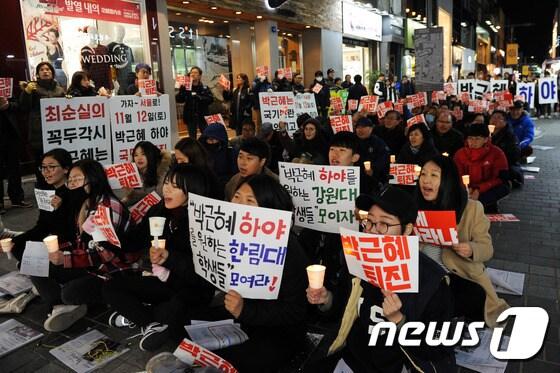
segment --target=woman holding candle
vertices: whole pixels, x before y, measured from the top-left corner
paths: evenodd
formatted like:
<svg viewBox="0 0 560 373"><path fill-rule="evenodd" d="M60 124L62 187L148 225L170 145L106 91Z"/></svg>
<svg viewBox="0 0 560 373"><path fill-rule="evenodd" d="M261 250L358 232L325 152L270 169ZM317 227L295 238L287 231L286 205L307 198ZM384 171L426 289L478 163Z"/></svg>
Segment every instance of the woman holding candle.
<svg viewBox="0 0 560 373"><path fill-rule="evenodd" d="M493 252L492 240L489 231L490 223L480 202L467 198L467 192L462 182L459 178L455 165L450 158L439 156L427 161L422 169L416 191L416 197L420 210L455 211L457 224L458 239L459 243L449 247L424 244L420 244L420 250L434 260L448 272L451 280L450 286L454 296L455 316L465 316L468 320L477 321L485 321L489 327L495 327L498 315L509 306L504 301L498 297L489 277L485 270L484 263L492 258Z"/></svg>
<svg viewBox="0 0 560 373"><path fill-rule="evenodd" d="M208 197L210 190L209 180L206 175L206 171L190 164L176 164L169 170L164 179L163 190L163 201L151 208L140 224L129 231L130 245L134 247L149 248L150 276L131 276L116 278L106 283L103 290L104 298L114 310L109 319L109 325L117 327L130 326L140 326L142 338L139 343L140 349L150 351L158 348L170 338L179 341L184 334L182 328L190 319L188 313L190 308L203 306L208 304L214 292L213 286L195 273L193 262L193 254L190 246L187 198L189 192ZM154 220L165 220L161 235L153 231L150 226ZM152 238L155 234L159 235L157 248Z"/></svg>

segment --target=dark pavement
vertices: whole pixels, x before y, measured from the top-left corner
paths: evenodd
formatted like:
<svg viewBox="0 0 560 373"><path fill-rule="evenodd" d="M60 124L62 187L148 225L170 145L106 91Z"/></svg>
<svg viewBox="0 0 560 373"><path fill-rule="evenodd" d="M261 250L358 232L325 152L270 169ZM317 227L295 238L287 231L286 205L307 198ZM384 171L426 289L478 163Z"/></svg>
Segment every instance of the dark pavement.
<svg viewBox="0 0 560 373"><path fill-rule="evenodd" d="M488 267L526 273L523 297L502 295L511 306L537 306L546 309L551 319L544 347L535 358L522 362L510 361L506 372L537 373L560 372L560 244L560 136L560 120L540 120L535 122L541 133L535 144L555 146L553 150L535 150L536 160L531 166L540 167L540 171L533 180L527 180L523 188L514 192L500 204L501 213L513 213L521 222L492 223L491 232L495 250L493 259L488 263ZM30 303L21 315L0 315L0 323L12 317L44 333L43 338L0 359L0 372L65 372L70 371L49 353L50 349L84 333L89 328L94 328L123 343L130 343L130 351L99 371L115 373L143 371L145 364L154 353L144 353L137 348L138 338L130 340L125 339L137 332L133 330L121 330L109 328L106 323L109 313L103 307L90 310L88 316L63 333L48 333L41 327L48 311L38 298ZM12 209L2 217L6 226L13 230L24 230L30 228L36 220L37 212L33 209ZM5 255L0 255L0 274L14 269L14 265L6 260ZM32 181L26 184L27 199L32 200ZM176 347L170 345L161 349L171 351ZM460 369L463 373L469 370Z"/></svg>

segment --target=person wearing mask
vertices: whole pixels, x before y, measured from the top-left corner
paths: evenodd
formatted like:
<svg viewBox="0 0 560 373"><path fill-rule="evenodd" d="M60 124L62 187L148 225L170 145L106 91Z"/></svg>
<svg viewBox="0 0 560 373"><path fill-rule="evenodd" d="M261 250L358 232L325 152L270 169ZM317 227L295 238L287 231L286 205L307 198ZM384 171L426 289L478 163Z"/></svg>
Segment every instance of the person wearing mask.
<svg viewBox="0 0 560 373"><path fill-rule="evenodd" d="M231 146L234 150L236 155L239 151L240 147L243 140L256 136L256 127L252 120L248 119L242 124L241 130L241 134L229 140ZM262 132L262 125L261 130Z"/></svg>
<svg viewBox="0 0 560 373"><path fill-rule="evenodd" d="M389 147L390 154L397 155L407 140L405 134L405 127L402 116L397 110L391 110L385 114L385 117L383 118L382 125L378 126L374 129L374 133Z"/></svg>
<svg viewBox="0 0 560 373"><path fill-rule="evenodd" d="M292 89L295 95L296 94L301 93L305 93L305 87L303 84L303 77L301 74L297 73L293 75L292 85Z"/></svg>
<svg viewBox="0 0 560 373"><path fill-rule="evenodd" d="M280 121L280 138L283 146L288 152L292 162L301 163L309 163L317 165L323 165L327 163L328 145L321 132L320 127L320 123L318 120L311 118L306 121L303 125L303 136L298 139L291 139L287 132L286 123Z"/></svg>
<svg viewBox="0 0 560 373"><path fill-rule="evenodd" d="M319 115L325 120L328 116L328 111L330 104L330 94L329 87L324 80L322 71L316 71L314 80L309 88L312 92L315 86L320 87L320 89L317 94L314 92L317 109Z"/></svg>
<svg viewBox="0 0 560 373"><path fill-rule="evenodd" d="M514 187L519 187L524 184L524 179L523 172L521 168L521 151L518 140L510 126L507 122L507 113L503 111L495 110L490 117L490 121L489 124L494 126L494 131L491 135L492 144L500 148L504 153L507 159L509 168L509 179Z"/></svg>
<svg viewBox="0 0 560 373"><path fill-rule="evenodd" d="M231 100L230 112L229 128L235 129L236 135L240 135L242 131L242 126L244 122L252 119L252 110L253 100L247 74L241 73L236 76L236 87L232 92L228 90L224 92L224 100Z"/></svg>
<svg viewBox="0 0 560 373"><path fill-rule="evenodd" d="M378 77L373 90L373 94L379 97L379 102L381 103L387 100L387 92L385 78L385 76L382 72Z"/></svg>
<svg viewBox="0 0 560 373"><path fill-rule="evenodd" d="M415 94L415 89L412 83L406 75L404 75L401 80L401 83L399 93L399 97L404 98L407 96Z"/></svg>
<svg viewBox="0 0 560 373"><path fill-rule="evenodd" d="M331 372L341 358L353 372L377 372L400 373L404 366L408 371L419 372L454 372L456 368L453 347L440 346L430 346L419 336L420 345L415 347L401 345L396 342L391 346L385 346L385 339L382 335L375 346L369 346L370 334L374 326L380 322L393 322L398 328L406 322L420 321L426 325L430 322L449 322L452 317L452 297L445 271L434 261L420 251L419 256L419 289L417 293L394 293L352 276L345 269L339 286L329 289L324 286L319 289L307 288L307 299L310 304L317 305L320 312L332 319L341 320L339 329L335 339L327 340L328 349L326 359L320 360L310 371ZM416 201L405 192L393 186L390 186L379 195L360 195L356 201L356 208L367 212L367 217L361 223L364 232L379 235L411 235L418 211Z"/></svg>
<svg viewBox="0 0 560 373"><path fill-rule="evenodd" d="M452 114L448 111L440 111L437 117L433 133L434 144L437 150L441 153L447 153L452 158L459 149L463 147L464 143L464 138L462 133L452 127Z"/></svg>
<svg viewBox="0 0 560 373"><path fill-rule="evenodd" d="M450 286L454 301L454 317L465 317L467 321L483 321L491 328L495 327L497 318L508 306L506 302L498 297L488 274L485 270L485 262L489 261L493 255L492 240L489 231L490 223L480 202L468 198L466 190L459 176L453 160L448 157L436 156L425 163L421 171L415 192L418 205L420 210L433 211L455 211L458 237L458 243L451 246L443 246L432 244L420 243L420 250L441 266L447 273L450 279Z"/></svg>
<svg viewBox="0 0 560 373"><path fill-rule="evenodd" d="M489 139L489 131L487 126L483 124L473 124L470 128L467 137L466 146L462 148L455 154L454 159L456 165L460 176L469 175L470 182L468 186L469 190L469 198L480 201L484 207L487 213L497 213L498 209L498 201L509 194L510 188L507 182L508 166L507 159L503 151L499 148L493 145Z"/></svg>
<svg viewBox="0 0 560 373"><path fill-rule="evenodd" d="M288 92L292 91L292 86L290 82L285 76L283 72L279 72L278 69L275 73L275 76L272 82L272 88L274 92Z"/></svg>
<svg viewBox="0 0 560 373"><path fill-rule="evenodd" d="M213 123L206 128L199 140L206 150L208 154L212 167L213 172L217 176L219 185L223 191L227 182L237 171L236 161L234 151L229 145L228 137L225 127L220 123Z"/></svg>
<svg viewBox="0 0 560 373"><path fill-rule="evenodd" d="M356 75L355 74L354 79L355 84L350 87L348 91L348 101L351 100L358 100L358 103L359 102L362 96L367 96L368 92L366 88L362 83L362 76L360 75Z"/></svg>
<svg viewBox="0 0 560 373"><path fill-rule="evenodd" d="M352 80L352 78L350 74L346 74L344 78L344 80L341 85L343 89L348 89L353 85Z"/></svg>
<svg viewBox="0 0 560 373"><path fill-rule="evenodd" d="M181 103L185 102L183 113L183 119L186 123L188 127L189 137L196 138L197 128L202 134L207 126L204 116L205 118L209 113L209 106L213 101L213 96L209 88L202 83L202 71L199 67L195 66L190 69L189 76L192 82L192 89L188 92L185 87L181 86L177 95L177 102Z"/></svg>
<svg viewBox="0 0 560 373"><path fill-rule="evenodd" d="M428 107L425 111L425 119L429 128L432 129L434 128L436 118L438 114L438 105L436 104L432 104L432 105Z"/></svg>
<svg viewBox="0 0 560 373"><path fill-rule="evenodd" d="M78 71L73 74L71 81L70 87L68 88L67 95L74 97L89 97L96 96L97 93L90 83L90 80L86 72Z"/></svg>
<svg viewBox="0 0 560 373"><path fill-rule="evenodd" d="M510 110L510 114L508 118L508 122L518 139L522 157L528 157L534 152L530 145L533 141L534 137L534 124L529 115L524 109L524 105L522 101L518 100L515 101L513 106Z"/></svg>
<svg viewBox="0 0 560 373"><path fill-rule="evenodd" d="M368 171L364 169L364 173L368 175L372 180L372 190L376 193L386 183L389 172L389 155L390 151L385 142L373 133L373 124L369 118L364 117L357 120L355 128L355 132L358 138L360 161L363 168L363 163L367 161L371 162L371 167ZM373 192L368 189L367 193Z"/></svg>
<svg viewBox="0 0 560 373"><path fill-rule="evenodd" d="M396 158L396 162L400 164L409 164L422 165L429 159L438 154L438 152L433 143L432 136L426 124L424 123L418 123L409 127L407 134L408 140L403 147Z"/></svg>

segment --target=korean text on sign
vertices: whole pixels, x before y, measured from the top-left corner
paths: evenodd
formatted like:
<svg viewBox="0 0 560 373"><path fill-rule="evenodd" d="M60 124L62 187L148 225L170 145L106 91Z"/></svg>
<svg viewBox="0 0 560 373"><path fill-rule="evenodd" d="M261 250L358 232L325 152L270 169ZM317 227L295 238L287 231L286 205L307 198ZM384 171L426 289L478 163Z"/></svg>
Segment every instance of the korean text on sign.
<svg viewBox="0 0 560 373"><path fill-rule="evenodd" d="M153 79L139 79L138 81L138 85L139 93L143 96L152 96L157 94L157 90L156 81Z"/></svg>
<svg viewBox="0 0 560 373"><path fill-rule="evenodd" d="M267 77L269 74L269 67L267 66L260 66L256 68L256 72L258 77Z"/></svg>
<svg viewBox="0 0 560 373"><path fill-rule="evenodd" d="M353 118L349 115L340 115L336 116L330 116L329 118L330 124L335 134L342 131L346 131L353 132L352 119Z"/></svg>
<svg viewBox="0 0 560 373"><path fill-rule="evenodd" d="M156 193L158 192L153 191L138 202L129 208L130 215L133 222L137 224L143 219L150 207L154 206L161 201L161 197Z"/></svg>
<svg viewBox="0 0 560 373"><path fill-rule="evenodd" d="M295 225L329 233L337 233L339 226L357 229L358 223L354 216L354 202L359 193L360 177L359 167L325 166L286 163L280 162L279 167L279 174L280 182L292 197L294 203Z"/></svg>
<svg viewBox="0 0 560 373"><path fill-rule="evenodd" d="M207 349L197 344L186 338L184 338L173 354L180 360L190 366L195 366L206 367L210 366L215 368L224 373L237 373L237 371L229 362Z"/></svg>
<svg viewBox="0 0 560 373"><path fill-rule="evenodd" d="M13 88L13 78L0 78L0 97L9 98L13 97L12 96Z"/></svg>
<svg viewBox="0 0 560 373"><path fill-rule="evenodd" d="M113 226L111 218L111 212L109 208L99 204L94 214L90 216L92 222L95 226L96 230L98 230L106 240L114 246L121 247L120 241Z"/></svg>
<svg viewBox="0 0 560 373"><path fill-rule="evenodd" d="M415 124L422 123L427 124L424 114L418 114L420 115L416 115L408 119L406 123L408 128Z"/></svg>
<svg viewBox="0 0 560 373"><path fill-rule="evenodd" d="M417 166L413 164L395 164L390 164L390 173L393 177L390 180L390 184L407 185L415 185L417 177L416 174L417 170L416 169Z"/></svg>
<svg viewBox="0 0 560 373"><path fill-rule="evenodd" d="M138 188L142 187L142 179L139 173L138 168L135 163L129 163L125 163L115 164L109 166L105 166L105 171L110 185L112 189L133 188Z"/></svg>
<svg viewBox="0 0 560 373"><path fill-rule="evenodd" d="M318 116L318 113L315 98L313 93L299 93L295 95L294 105L295 103L296 118L303 114L308 114L314 118Z"/></svg>
<svg viewBox="0 0 560 373"><path fill-rule="evenodd" d="M206 122L208 125L216 123L219 123L225 126L225 123L221 114L215 114L207 116L204 117Z"/></svg>
<svg viewBox="0 0 560 373"><path fill-rule="evenodd" d="M458 238L456 218L455 211L419 211L414 229L415 235L419 237L420 242L441 246L449 246L459 243Z"/></svg>
<svg viewBox="0 0 560 373"><path fill-rule="evenodd" d="M418 107L426 106L427 104L427 93L425 92L420 92L413 95L410 95L406 97L406 102L409 109L410 110L411 110Z"/></svg>
<svg viewBox="0 0 560 373"><path fill-rule="evenodd" d="M171 149L170 118L169 95L165 95L149 97L127 96L115 96L110 99L110 104L113 152L114 154L114 163L122 163L132 161L132 152L136 144L140 141L150 141L161 149Z"/></svg>
<svg viewBox="0 0 560 373"><path fill-rule="evenodd" d="M291 223L291 212L274 210L219 201L189 193L189 225L195 272L223 291L234 289L245 298L260 299L277 299L282 278L283 268L287 253L288 240Z"/></svg>
<svg viewBox="0 0 560 373"><path fill-rule="evenodd" d="M419 259L418 236L403 236L377 235L353 231L340 227L340 232L343 250L349 273L380 288L398 293L418 293L418 271Z"/></svg>
<svg viewBox="0 0 560 373"><path fill-rule="evenodd" d="M377 109L378 102L379 96L375 96L371 95L373 96L362 96L360 100L360 104L358 109L359 111L364 110L369 113L376 113Z"/></svg>
<svg viewBox="0 0 560 373"><path fill-rule="evenodd" d="M260 92L259 96L261 119L263 123L266 122L272 123L275 130L279 130L279 123L282 121L287 123L287 130L290 135L291 136L297 129L295 106L295 101L293 92Z"/></svg>
<svg viewBox="0 0 560 373"><path fill-rule="evenodd" d="M40 99L40 105L42 125L42 136L44 152L57 148L63 148L70 152L73 160L86 159L94 159L105 165L112 163L109 100L105 97L80 97L71 99L63 98Z"/></svg>
<svg viewBox="0 0 560 373"><path fill-rule="evenodd" d="M384 118L386 114L386 113L394 109L394 105L393 102L389 101L386 101L378 105L377 111L377 115L379 119Z"/></svg>

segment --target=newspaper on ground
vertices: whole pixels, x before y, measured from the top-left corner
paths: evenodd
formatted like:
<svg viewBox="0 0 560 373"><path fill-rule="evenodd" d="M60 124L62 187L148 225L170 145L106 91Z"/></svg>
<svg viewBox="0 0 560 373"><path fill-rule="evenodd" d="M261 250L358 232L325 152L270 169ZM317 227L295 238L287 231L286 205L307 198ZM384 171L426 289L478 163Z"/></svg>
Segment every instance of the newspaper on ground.
<svg viewBox="0 0 560 373"><path fill-rule="evenodd" d="M97 369L120 356L129 350L127 347L111 339L97 330L94 329L51 350L50 353L64 364L77 373L87 373Z"/></svg>
<svg viewBox="0 0 560 373"><path fill-rule="evenodd" d="M536 157L537 156L530 156L528 157L527 158L527 164L531 164L535 161Z"/></svg>
<svg viewBox="0 0 560 373"><path fill-rule="evenodd" d="M18 321L13 319L10 319L0 324L0 357L1 357L29 343L38 339L44 335L28 326L23 324Z"/></svg>
<svg viewBox="0 0 560 373"><path fill-rule="evenodd" d="M520 168L524 171L528 172L539 173L540 169L540 167L527 166L523 166Z"/></svg>
<svg viewBox="0 0 560 373"><path fill-rule="evenodd" d="M524 286L525 274L523 273L513 272L495 269L493 268L485 268L497 292L505 294L516 295L522 295Z"/></svg>
<svg viewBox="0 0 560 373"><path fill-rule="evenodd" d="M198 321L194 320L190 325L185 326L185 328L193 342L210 350L216 350L232 346L241 344L248 340L249 338L245 332L240 328L240 324L233 322L233 318L227 320L223 320L211 322Z"/></svg>
<svg viewBox="0 0 560 373"><path fill-rule="evenodd" d="M29 291L32 287L32 283L28 276L20 274L18 271L13 271L0 277L0 291L11 295L15 296L21 293Z"/></svg>
<svg viewBox="0 0 560 373"><path fill-rule="evenodd" d="M547 150L551 150L555 148L554 146L550 146L536 145L532 145L532 147L533 149L546 151Z"/></svg>
<svg viewBox="0 0 560 373"><path fill-rule="evenodd" d="M483 373L504 373L507 366L507 361L504 361L494 358L490 351L490 344L492 336L492 329L486 328L478 331L480 342L477 346L469 347L459 347L455 348L456 360L457 365ZM509 336L503 336L502 339L500 349L506 349L509 342Z"/></svg>

